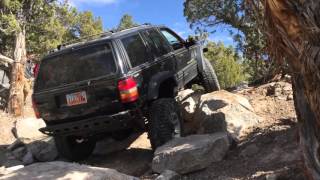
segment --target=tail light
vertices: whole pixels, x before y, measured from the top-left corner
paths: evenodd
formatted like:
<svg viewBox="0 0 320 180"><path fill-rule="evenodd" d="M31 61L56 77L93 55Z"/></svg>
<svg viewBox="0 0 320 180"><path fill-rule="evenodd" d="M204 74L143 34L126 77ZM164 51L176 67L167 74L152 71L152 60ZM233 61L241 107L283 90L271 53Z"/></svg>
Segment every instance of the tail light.
<svg viewBox="0 0 320 180"><path fill-rule="evenodd" d="M131 77L129 77L125 79L118 82L118 88L120 95L120 99L122 103L127 103L135 101L139 98L138 90L136 81Z"/></svg>
<svg viewBox="0 0 320 180"><path fill-rule="evenodd" d="M40 115L39 111L38 110L37 105L33 97L32 98L32 107L33 107L36 118L39 118L37 119L41 118Z"/></svg>
<svg viewBox="0 0 320 180"><path fill-rule="evenodd" d="M39 64L35 64L33 71L34 75L34 78L37 78L39 71L40 65Z"/></svg>

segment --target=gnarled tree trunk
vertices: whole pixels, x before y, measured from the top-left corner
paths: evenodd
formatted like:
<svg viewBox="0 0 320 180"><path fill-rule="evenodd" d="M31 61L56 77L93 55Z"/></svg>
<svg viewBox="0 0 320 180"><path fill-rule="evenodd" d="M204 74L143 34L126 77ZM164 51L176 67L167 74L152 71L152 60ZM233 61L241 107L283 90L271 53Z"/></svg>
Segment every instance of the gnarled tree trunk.
<svg viewBox="0 0 320 180"><path fill-rule="evenodd" d="M14 61L12 67L10 82L10 87L9 98L8 107L9 113L14 114L12 115L18 116L22 115L23 111L24 99L24 95L23 90L25 83L24 71L24 67L26 60L26 50L25 31L20 31L16 36L16 45L14 53Z"/></svg>
<svg viewBox="0 0 320 180"><path fill-rule="evenodd" d="M316 180L320 179L320 149L319 145L320 139L320 0L314 0L301 1L294 0L265 0L265 4L267 24L266 25L270 49L277 55L279 59L286 59L292 71L294 95L295 105L300 126L300 144L304 159L306 171L309 178Z"/></svg>

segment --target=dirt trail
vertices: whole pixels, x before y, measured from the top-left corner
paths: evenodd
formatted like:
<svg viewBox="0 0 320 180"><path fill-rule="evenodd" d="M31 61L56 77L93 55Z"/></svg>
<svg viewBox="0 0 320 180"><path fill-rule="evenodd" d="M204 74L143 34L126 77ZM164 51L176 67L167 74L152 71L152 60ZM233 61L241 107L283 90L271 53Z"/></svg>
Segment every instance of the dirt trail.
<svg viewBox="0 0 320 180"><path fill-rule="evenodd" d="M277 175L281 179L304 179L300 169L301 165L300 154L298 146L297 125L293 102L290 96L290 85L286 84L282 87L282 92L274 94L270 92L270 86L275 86L271 84L255 88L248 88L244 90L235 92L244 96L249 99L256 113L265 119L258 126L248 132L247 137L231 150L223 161L213 164L205 170L186 175L182 179L263 179ZM148 139L146 134L142 134L139 138L132 143L128 149L116 152L108 153L103 152L110 148L101 146L97 149L95 154L85 161L80 163L94 166L112 168L127 174L140 177L143 179L154 179L155 175L153 175L150 169L153 153ZM12 125L14 119L9 117L4 113L1 114L0 125L1 129L0 134L0 155L2 149L11 142L13 138L9 129ZM26 112L26 116L33 116L31 106L27 104Z"/></svg>

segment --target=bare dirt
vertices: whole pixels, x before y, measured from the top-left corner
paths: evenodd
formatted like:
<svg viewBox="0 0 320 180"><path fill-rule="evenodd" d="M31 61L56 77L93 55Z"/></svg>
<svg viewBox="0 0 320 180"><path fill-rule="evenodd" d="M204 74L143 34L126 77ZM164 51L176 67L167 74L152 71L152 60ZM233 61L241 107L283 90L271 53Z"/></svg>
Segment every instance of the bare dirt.
<svg viewBox="0 0 320 180"><path fill-rule="evenodd" d="M270 84L258 87L250 87L240 91L234 92L244 96L249 99L257 114L265 119L256 127L250 130L244 139L240 141L238 145L231 150L223 161L211 165L207 169L183 176L183 179L244 179L271 179L276 176L280 179L297 180L304 179L301 169L302 165L301 157L298 145L298 127L292 98L291 97L292 93L291 89L287 90L290 84L284 84L280 85ZM151 170L152 152L150 144L146 134L141 134L137 140L132 139L122 142L124 147L109 144L98 146L95 153L88 159L80 163L100 167L112 168L124 173L146 179L153 179L156 177ZM0 113L0 125L1 129L0 134L0 154L3 154L3 149L14 140L11 131L11 127L15 119L4 113ZM29 101L25 110L25 117L33 116L33 112ZM129 144L132 144L126 149L114 152L114 149L122 149ZM276 93L273 93L274 86L277 86Z"/></svg>

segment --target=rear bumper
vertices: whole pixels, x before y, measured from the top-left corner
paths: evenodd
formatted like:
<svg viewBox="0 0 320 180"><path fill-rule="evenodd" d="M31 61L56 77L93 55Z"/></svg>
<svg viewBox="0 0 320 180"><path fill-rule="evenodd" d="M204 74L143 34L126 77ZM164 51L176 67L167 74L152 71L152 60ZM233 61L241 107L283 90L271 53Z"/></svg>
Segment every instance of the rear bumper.
<svg viewBox="0 0 320 180"><path fill-rule="evenodd" d="M117 114L112 115L100 116L73 122L66 123L55 125L51 125L40 129L41 132L47 135L53 136L56 135L74 135L95 134L105 132L113 132L118 130L127 129L133 126L133 117L129 111L125 111Z"/></svg>

